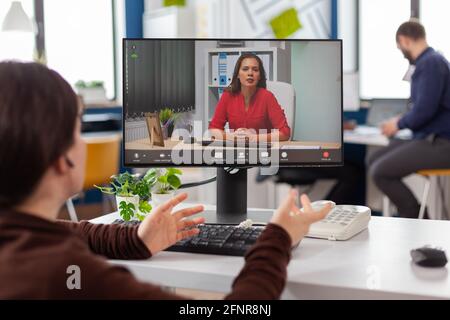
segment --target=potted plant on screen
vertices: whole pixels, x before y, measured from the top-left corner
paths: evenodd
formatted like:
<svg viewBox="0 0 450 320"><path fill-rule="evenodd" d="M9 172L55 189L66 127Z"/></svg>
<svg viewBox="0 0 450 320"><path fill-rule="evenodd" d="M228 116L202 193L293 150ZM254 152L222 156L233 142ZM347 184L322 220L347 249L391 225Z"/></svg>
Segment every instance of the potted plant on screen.
<svg viewBox="0 0 450 320"><path fill-rule="evenodd" d="M167 201L172 198L175 192L181 185L181 181L179 177L182 173L182 171L178 169L174 168L168 168L164 169L150 169L147 173L151 178L157 179L152 188L152 202L155 207Z"/></svg>
<svg viewBox="0 0 450 320"><path fill-rule="evenodd" d="M172 109L168 108L164 108L159 112L159 116L163 133L164 137L164 139L167 139L171 137L175 126L176 121L178 120L181 114L179 113L174 112Z"/></svg>
<svg viewBox="0 0 450 320"><path fill-rule="evenodd" d="M126 221L135 220L142 221L147 214L151 212L152 207L149 202L151 189L156 182L156 177L152 174L146 174L142 177L125 172L111 177L110 187L106 187L94 186L104 193L115 195L116 199L117 209L122 219Z"/></svg>

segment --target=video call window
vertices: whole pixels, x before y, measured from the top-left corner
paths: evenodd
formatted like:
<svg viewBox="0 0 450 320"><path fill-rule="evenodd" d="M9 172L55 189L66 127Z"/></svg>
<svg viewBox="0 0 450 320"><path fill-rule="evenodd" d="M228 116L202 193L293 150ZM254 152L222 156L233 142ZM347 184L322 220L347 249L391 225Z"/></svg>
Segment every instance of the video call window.
<svg viewBox="0 0 450 320"><path fill-rule="evenodd" d="M277 163L283 166L314 165L339 165L342 161L342 42L338 40L293 40L287 41L245 40L124 39L124 110L125 164L137 166L162 165L212 165L216 166L237 165L265 165Z"/></svg>

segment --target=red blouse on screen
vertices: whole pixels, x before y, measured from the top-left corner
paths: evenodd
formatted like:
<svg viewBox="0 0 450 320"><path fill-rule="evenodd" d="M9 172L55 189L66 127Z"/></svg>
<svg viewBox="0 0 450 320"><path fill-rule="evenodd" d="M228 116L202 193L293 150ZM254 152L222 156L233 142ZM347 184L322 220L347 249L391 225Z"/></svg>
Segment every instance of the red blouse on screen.
<svg viewBox="0 0 450 320"><path fill-rule="evenodd" d="M239 128L255 129L258 134L260 129L266 129L268 134L273 129L277 129L286 136L290 138L290 129L284 111L278 103L274 95L269 91L263 88L258 88L251 100L248 110L245 112L245 103L244 96L240 93L234 94L225 90L217 105L213 118L210 123L209 129L219 129L224 130L225 123L229 122L229 128L235 130Z"/></svg>

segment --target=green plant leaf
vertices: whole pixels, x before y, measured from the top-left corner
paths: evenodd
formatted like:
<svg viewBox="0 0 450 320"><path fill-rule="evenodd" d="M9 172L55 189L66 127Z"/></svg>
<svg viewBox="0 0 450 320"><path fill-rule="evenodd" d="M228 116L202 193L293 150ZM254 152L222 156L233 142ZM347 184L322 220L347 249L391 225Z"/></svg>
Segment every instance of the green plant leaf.
<svg viewBox="0 0 450 320"><path fill-rule="evenodd" d="M174 175L170 175L167 177L167 181L174 190L175 188L175 190L179 188L181 184L181 181L178 176Z"/></svg>
<svg viewBox="0 0 450 320"><path fill-rule="evenodd" d="M78 88L86 88L86 82L82 80L78 80L75 84L75 87Z"/></svg>
<svg viewBox="0 0 450 320"><path fill-rule="evenodd" d="M92 88L99 88L104 86L104 82L102 81L95 80L93 81L89 81L91 82L87 83L87 87Z"/></svg>
<svg viewBox="0 0 450 320"><path fill-rule="evenodd" d="M125 221L128 221L134 216L135 206L133 203L128 203L125 201L121 201L119 205L119 212L122 217Z"/></svg>
<svg viewBox="0 0 450 320"><path fill-rule="evenodd" d="M136 217L137 217L140 222L141 220L141 222L145 219L146 215L141 215L137 213L136 212Z"/></svg>
<svg viewBox="0 0 450 320"><path fill-rule="evenodd" d="M157 181L157 169L149 169L144 176L143 179L145 181L149 188L150 189L154 186Z"/></svg>
<svg viewBox="0 0 450 320"><path fill-rule="evenodd" d="M152 208L151 204L146 201L140 201L139 204L139 210L142 212L147 213L151 212Z"/></svg>
<svg viewBox="0 0 450 320"><path fill-rule="evenodd" d="M140 198L145 199L149 197L150 191L149 185L147 184L145 180L142 180L137 182L132 190L132 193L136 195L139 195Z"/></svg>
<svg viewBox="0 0 450 320"><path fill-rule="evenodd" d="M182 175L182 171L180 169L174 168L167 168L166 171L167 169L167 174L170 175Z"/></svg>
<svg viewBox="0 0 450 320"><path fill-rule="evenodd" d="M162 184L166 184L167 182L167 175L161 175L163 176L159 176L157 181Z"/></svg>
<svg viewBox="0 0 450 320"><path fill-rule="evenodd" d="M111 194L112 195L116 193L114 188L112 187L103 187L95 185L93 186L98 189L103 193L107 194Z"/></svg>
<svg viewBox="0 0 450 320"><path fill-rule="evenodd" d="M152 168L148 170L144 176L145 181L146 180L151 179L156 177L158 171L157 170L159 169Z"/></svg>
<svg viewBox="0 0 450 320"><path fill-rule="evenodd" d="M163 108L159 113L159 117L160 121L164 124L165 123L170 119L171 119L172 115L173 115L173 111L172 110L168 108Z"/></svg>

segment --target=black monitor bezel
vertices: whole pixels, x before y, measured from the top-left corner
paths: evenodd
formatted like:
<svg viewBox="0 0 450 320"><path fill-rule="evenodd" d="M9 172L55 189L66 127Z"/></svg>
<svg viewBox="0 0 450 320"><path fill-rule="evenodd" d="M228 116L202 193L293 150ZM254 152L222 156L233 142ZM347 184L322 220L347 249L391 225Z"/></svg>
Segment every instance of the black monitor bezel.
<svg viewBox="0 0 450 320"><path fill-rule="evenodd" d="M164 163L125 163L125 107L127 97L125 93L126 79L126 74L125 70L126 66L125 59L126 55L125 52L126 48L125 43L127 41L144 41L164 40L173 41L182 40L205 41L220 41L224 40L233 41L271 41L326 42L336 42L340 44L340 59L341 95L341 136L340 161L326 162L291 163L278 163L278 167L338 167L344 165L344 150L343 127L343 118L344 114L343 105L343 39L262 39L240 38L130 38L122 38L122 97L123 101L122 112L122 142L121 146L122 160L122 166L131 168L166 167L204 167L223 168L227 167L240 168L245 168L258 167L262 168L267 167L271 167L271 164L264 164L259 162L256 164L219 164L221 163L208 164L204 163L200 164L184 164Z"/></svg>

